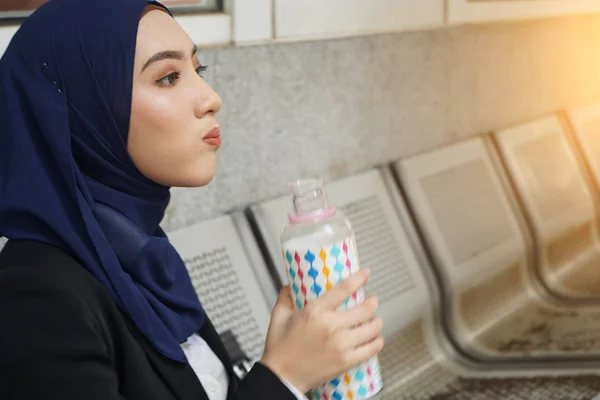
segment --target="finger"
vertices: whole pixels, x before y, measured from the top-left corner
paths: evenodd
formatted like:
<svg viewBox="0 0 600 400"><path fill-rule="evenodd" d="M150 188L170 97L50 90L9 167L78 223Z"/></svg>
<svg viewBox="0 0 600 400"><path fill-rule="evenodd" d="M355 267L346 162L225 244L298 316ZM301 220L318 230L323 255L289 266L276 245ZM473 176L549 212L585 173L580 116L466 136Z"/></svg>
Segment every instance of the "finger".
<svg viewBox="0 0 600 400"><path fill-rule="evenodd" d="M383 326L383 320L380 318L375 318L354 328L345 331L341 338L344 348L354 349L372 341L376 339L380 336Z"/></svg>
<svg viewBox="0 0 600 400"><path fill-rule="evenodd" d="M339 326L343 328L350 328L363 323L370 321L376 313L379 304L379 300L377 296L369 296L363 303L351 309L344 311L339 314Z"/></svg>
<svg viewBox="0 0 600 400"><path fill-rule="evenodd" d="M379 336L375 340L366 343L350 351L349 355L348 355L346 368L351 368L361 363L369 360L376 355L381 352L385 344L383 337Z"/></svg>
<svg viewBox="0 0 600 400"><path fill-rule="evenodd" d="M347 299L361 287L365 286L370 274L369 270L365 269L360 271L356 274L351 276L329 290L318 300L326 308L332 310L336 309Z"/></svg>
<svg viewBox="0 0 600 400"><path fill-rule="evenodd" d="M271 318L270 325L278 326L288 319L295 309L291 297L291 293L290 286L288 285L281 289L277 300L272 312Z"/></svg>
<svg viewBox="0 0 600 400"><path fill-rule="evenodd" d="M293 307L293 303L290 284L289 286L289 284L281 288L278 296L275 307L289 308Z"/></svg>

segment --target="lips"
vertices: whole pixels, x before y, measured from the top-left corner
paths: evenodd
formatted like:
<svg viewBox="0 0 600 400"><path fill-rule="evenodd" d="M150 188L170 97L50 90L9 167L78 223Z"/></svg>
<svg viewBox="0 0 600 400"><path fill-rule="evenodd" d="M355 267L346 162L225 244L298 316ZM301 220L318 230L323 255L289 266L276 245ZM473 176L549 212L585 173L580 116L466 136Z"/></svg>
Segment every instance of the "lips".
<svg viewBox="0 0 600 400"><path fill-rule="evenodd" d="M220 128L218 127L214 127L216 128L211 129L208 133L204 135L203 140L206 143L212 146L217 146L221 145Z"/></svg>

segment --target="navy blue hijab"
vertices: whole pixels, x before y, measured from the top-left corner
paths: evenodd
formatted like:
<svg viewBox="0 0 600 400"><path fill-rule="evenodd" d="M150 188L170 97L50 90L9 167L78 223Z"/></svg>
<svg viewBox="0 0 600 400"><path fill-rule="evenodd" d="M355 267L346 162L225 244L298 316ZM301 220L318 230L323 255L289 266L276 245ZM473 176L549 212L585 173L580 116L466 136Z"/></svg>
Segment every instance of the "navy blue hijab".
<svg viewBox="0 0 600 400"><path fill-rule="evenodd" d="M162 5L148 0L51 0L30 16L17 32L0 62L0 235L12 239L29 239L57 246L77 258L103 285L123 312L130 317L147 339L165 356L181 362L186 360L180 344L203 325L204 314L183 262L159 225L169 200L169 188L153 182L141 174L128 154L127 143L131 107L134 58L138 23L147 4Z"/></svg>

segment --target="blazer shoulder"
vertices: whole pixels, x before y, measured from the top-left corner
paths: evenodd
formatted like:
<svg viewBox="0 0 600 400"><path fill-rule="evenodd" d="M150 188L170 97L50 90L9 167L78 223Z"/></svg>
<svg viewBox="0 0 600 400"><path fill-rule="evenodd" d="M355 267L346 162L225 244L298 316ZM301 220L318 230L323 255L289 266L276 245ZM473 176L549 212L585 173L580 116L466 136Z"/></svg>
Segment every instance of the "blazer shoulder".
<svg viewBox="0 0 600 400"><path fill-rule="evenodd" d="M36 297L61 293L69 297L79 299L84 302L95 302L103 298L108 298L108 294L97 279L82 265L74 258L64 251L45 244L29 241L20 241L16 243L9 241L4 249L0 254L0 297L5 298L13 296L21 296L25 294Z"/></svg>

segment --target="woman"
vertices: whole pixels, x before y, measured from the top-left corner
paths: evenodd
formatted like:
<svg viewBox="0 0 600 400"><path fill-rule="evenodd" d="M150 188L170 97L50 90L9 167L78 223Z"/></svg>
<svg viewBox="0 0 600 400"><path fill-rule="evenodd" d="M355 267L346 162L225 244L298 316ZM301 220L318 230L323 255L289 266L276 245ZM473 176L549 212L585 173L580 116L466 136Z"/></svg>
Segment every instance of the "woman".
<svg viewBox="0 0 600 400"><path fill-rule="evenodd" d="M282 291L274 308L263 357L245 378L238 382L218 335L200 305L182 261L158 225L169 202L169 186L203 186L213 178L220 137L215 115L222 105L218 96L199 75L204 68L197 60L193 43L161 4L145 0L51 0L27 19L15 36L0 63L0 235L10 239L0 256L0 399L116 400L121 399L167 400L284 399L304 398L301 394L378 353L382 349L381 320L373 317L378 303L374 297L352 310L338 313L335 308L367 281L368 273L357 274L299 313L293 310L288 287Z"/></svg>

